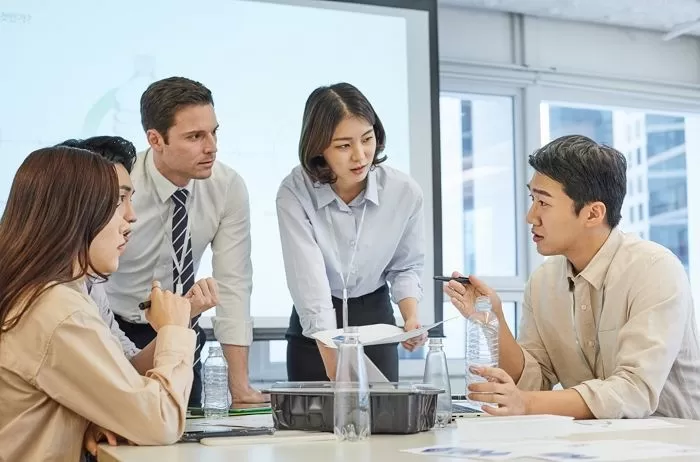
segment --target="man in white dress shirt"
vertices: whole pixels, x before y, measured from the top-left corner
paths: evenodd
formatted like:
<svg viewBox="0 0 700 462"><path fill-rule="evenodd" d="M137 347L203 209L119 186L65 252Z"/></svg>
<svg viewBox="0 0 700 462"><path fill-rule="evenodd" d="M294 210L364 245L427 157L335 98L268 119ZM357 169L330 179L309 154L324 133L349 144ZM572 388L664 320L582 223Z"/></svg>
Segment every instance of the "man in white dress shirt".
<svg viewBox="0 0 700 462"><path fill-rule="evenodd" d="M151 281L156 279L172 290L185 294L192 287L204 250L211 244L213 276L219 287L219 302L213 324L215 336L222 345L229 367L229 387L235 403L264 403L265 397L249 385L247 368L248 348L252 340L252 323L250 319L250 295L252 287L252 276L249 203L247 190L242 178L232 169L216 160L218 123L215 114L211 92L200 83L181 77L172 77L152 83L141 97L141 118L150 148L138 155L130 178L136 191L132 205L139 220L132 225L132 237L120 262L120 267L105 286L120 327L138 347L145 345L156 336L137 306L147 297ZM205 337L195 318L193 327L198 333L198 348L195 356L194 381L190 402L191 407L201 407L201 363L199 359Z"/></svg>

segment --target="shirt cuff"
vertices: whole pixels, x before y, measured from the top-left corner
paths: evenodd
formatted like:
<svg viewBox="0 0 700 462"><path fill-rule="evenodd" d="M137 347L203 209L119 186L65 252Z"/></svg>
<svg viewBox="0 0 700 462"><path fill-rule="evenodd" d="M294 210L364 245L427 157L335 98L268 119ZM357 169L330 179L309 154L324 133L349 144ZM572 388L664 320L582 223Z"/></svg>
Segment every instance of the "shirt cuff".
<svg viewBox="0 0 700 462"><path fill-rule="evenodd" d="M130 347L124 349L124 352L127 358L127 359L131 360L142 351L140 349L136 347L130 348L132 347Z"/></svg>
<svg viewBox="0 0 700 462"><path fill-rule="evenodd" d="M542 388L542 371L539 362L526 350L521 347L521 350L524 356L524 366L523 371L516 385L519 389L527 391L540 391Z"/></svg>
<svg viewBox="0 0 700 462"><path fill-rule="evenodd" d="M419 303L422 299L423 291L420 281L414 274L398 274L391 286L392 301L396 304L398 304L400 300L407 298L415 298Z"/></svg>
<svg viewBox="0 0 700 462"><path fill-rule="evenodd" d="M624 407L625 401L616 393L604 381L597 379L587 381L573 387L572 388L578 392L594 416L598 419L642 418L649 415L641 415L637 416L629 415L624 415ZM633 397L628 397L626 401L631 402Z"/></svg>
<svg viewBox="0 0 700 462"><path fill-rule="evenodd" d="M300 322L302 328L302 332L305 337L312 338L312 335L318 332L326 330L330 330L338 328L337 323L335 309L326 309L317 313L304 315L299 312Z"/></svg>
<svg viewBox="0 0 700 462"><path fill-rule="evenodd" d="M252 320L246 319L228 318L226 317L216 316L211 319L215 337L221 344L243 346L251 346L253 338L253 324Z"/></svg>
<svg viewBox="0 0 700 462"><path fill-rule="evenodd" d="M154 366L158 366L159 358L164 357L177 357L186 363L192 365L194 357L196 334L192 329L186 327L174 325L167 325L162 327L158 330L154 355Z"/></svg>

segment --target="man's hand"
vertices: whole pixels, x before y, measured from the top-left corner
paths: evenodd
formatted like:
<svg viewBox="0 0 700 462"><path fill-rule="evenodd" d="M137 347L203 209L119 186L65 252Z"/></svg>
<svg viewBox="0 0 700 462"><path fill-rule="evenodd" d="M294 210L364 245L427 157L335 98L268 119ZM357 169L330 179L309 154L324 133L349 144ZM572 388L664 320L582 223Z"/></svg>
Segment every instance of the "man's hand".
<svg viewBox="0 0 700 462"><path fill-rule="evenodd" d="M213 307L219 303L219 297L218 286L215 279L211 278L205 278L196 282L184 296L190 302L191 310L191 317L193 318Z"/></svg>
<svg viewBox="0 0 700 462"><path fill-rule="evenodd" d="M316 339L316 343L319 350L327 376L330 381L334 381L335 379L337 364L337 350L327 346L322 342Z"/></svg>
<svg viewBox="0 0 700 462"><path fill-rule="evenodd" d="M97 456L97 448L99 443L106 440L110 446L116 446L118 443L118 436L114 433L99 426L93 423L90 423L84 435L83 446L88 452L94 456Z"/></svg>
<svg viewBox="0 0 700 462"><path fill-rule="evenodd" d="M417 348L425 344L427 337L425 333L421 335L410 339L401 343L403 347L410 352L414 351ZM421 326L417 318L409 318L404 321L404 327L403 327L406 332L420 328Z"/></svg>
<svg viewBox="0 0 700 462"><path fill-rule="evenodd" d="M465 317L468 317L475 312L475 301L478 296L486 296L490 299L494 313L501 317L502 311L502 303L496 292L483 282L471 274L469 277L470 282L465 284L460 283L454 280L444 285L444 293L448 295L454 307ZM459 272L453 272L451 277L464 277Z"/></svg>
<svg viewBox="0 0 700 462"><path fill-rule="evenodd" d="M236 408L236 405L247 404L264 404L270 402L270 396L266 394L263 394L259 391L253 388L248 384L241 386L237 386L234 384L230 390L233 402L232 407Z"/></svg>
<svg viewBox="0 0 700 462"><path fill-rule="evenodd" d="M498 406L485 405L481 408L489 414L497 416L523 415L528 414L528 407L526 393L518 389L510 376L503 370L498 368L478 367L471 367L471 372L486 378L489 382L470 384L468 388L470 392L468 398L472 400L496 404Z"/></svg>

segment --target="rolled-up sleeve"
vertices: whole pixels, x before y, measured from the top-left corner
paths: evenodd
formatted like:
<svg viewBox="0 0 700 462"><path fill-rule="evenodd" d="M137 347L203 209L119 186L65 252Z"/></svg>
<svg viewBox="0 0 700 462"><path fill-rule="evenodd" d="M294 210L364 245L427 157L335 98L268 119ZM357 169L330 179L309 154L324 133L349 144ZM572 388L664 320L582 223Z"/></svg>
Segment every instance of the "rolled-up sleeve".
<svg viewBox="0 0 700 462"><path fill-rule="evenodd" d="M582 397L596 418L644 418L654 413L659 403L659 398L672 366L680 350L687 323L691 321L693 307L691 293L686 273L677 258L668 252L651 262L639 276L638 292L630 294L629 320L618 331L616 363L612 375L603 380L590 380L573 387Z"/></svg>
<svg viewBox="0 0 700 462"><path fill-rule="evenodd" d="M278 191L276 202L278 222L287 284L296 310L299 316L304 336L309 337L320 331L337 328L335 312L333 308L330 288L323 255L314 237L312 225L300 202L289 188L283 184Z"/></svg>
<svg viewBox="0 0 700 462"><path fill-rule="evenodd" d="M532 308L531 296L532 280L526 286L523 302L523 313L521 318L518 342L523 352L524 358L524 367L517 384L518 388L529 391L542 390L551 390L554 384L559 382L539 331Z"/></svg>
<svg viewBox="0 0 700 462"><path fill-rule="evenodd" d="M36 374L36 386L56 401L92 422L137 444L146 445L170 444L178 441L184 431L187 404L193 378L192 365L195 341L194 330L178 326L164 326L158 331L154 356L154 367L141 377L125 357L116 340L98 316L82 309L63 320L54 331ZM63 298L56 303L71 303L75 306L86 301L75 296Z"/></svg>
<svg viewBox="0 0 700 462"><path fill-rule="evenodd" d="M250 315L250 301L252 286L251 237L249 198L246 186L242 178L236 174L227 192L226 209L211 244L213 256L212 262L213 276L217 281L219 289L219 303L216 308L216 315L212 320L215 337L222 344L249 346L252 342L252 323Z"/></svg>
<svg viewBox="0 0 700 462"><path fill-rule="evenodd" d="M425 261L424 212L422 191L418 188L410 188L415 197L414 206L394 255L387 267L386 278L390 285L392 300L395 304L403 299L411 297L418 301L422 300L423 292L421 282Z"/></svg>

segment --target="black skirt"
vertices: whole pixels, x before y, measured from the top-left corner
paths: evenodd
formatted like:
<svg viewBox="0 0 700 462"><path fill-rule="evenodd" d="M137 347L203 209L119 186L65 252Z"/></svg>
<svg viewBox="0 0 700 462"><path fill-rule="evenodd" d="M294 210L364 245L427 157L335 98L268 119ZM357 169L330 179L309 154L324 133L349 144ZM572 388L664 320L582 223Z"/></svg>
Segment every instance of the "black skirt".
<svg viewBox="0 0 700 462"><path fill-rule="evenodd" d="M315 340L303 336L299 317L295 308L293 307L288 330L285 336L288 342L287 349L287 372L289 381L327 381L328 379L318 347ZM348 299L348 325L353 326L360 326L380 323L385 324L396 325L392 306L390 300L388 287L384 285L374 292L358 297ZM396 343L368 346L364 347L365 353L385 376L390 381L394 382L398 381L398 352ZM342 326L342 300L332 296L333 306L335 310L337 326Z"/></svg>

